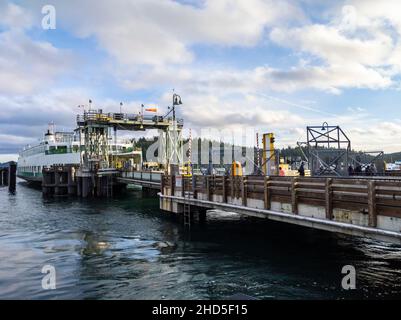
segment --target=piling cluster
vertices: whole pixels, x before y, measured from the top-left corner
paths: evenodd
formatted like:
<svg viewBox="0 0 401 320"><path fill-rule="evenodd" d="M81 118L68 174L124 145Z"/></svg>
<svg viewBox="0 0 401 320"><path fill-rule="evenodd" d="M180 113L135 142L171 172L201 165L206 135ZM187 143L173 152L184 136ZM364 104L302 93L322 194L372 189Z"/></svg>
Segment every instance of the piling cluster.
<svg viewBox="0 0 401 320"><path fill-rule="evenodd" d="M10 192L15 192L16 188L16 178L17 164L14 162L10 162L5 164L0 165L0 186L8 186Z"/></svg>
<svg viewBox="0 0 401 320"><path fill-rule="evenodd" d="M43 195L48 196L76 196L85 198L90 197L111 197L115 194L116 190L120 185L116 182L117 172L93 172L83 170L77 166L69 165L63 166L51 166L53 167L43 169L42 188Z"/></svg>

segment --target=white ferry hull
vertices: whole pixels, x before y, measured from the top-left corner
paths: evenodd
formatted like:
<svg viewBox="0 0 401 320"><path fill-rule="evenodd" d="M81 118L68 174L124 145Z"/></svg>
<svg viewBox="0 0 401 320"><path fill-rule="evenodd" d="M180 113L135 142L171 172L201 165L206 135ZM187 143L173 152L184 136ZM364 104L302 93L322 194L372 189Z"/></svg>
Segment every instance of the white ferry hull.
<svg viewBox="0 0 401 320"><path fill-rule="evenodd" d="M49 129L45 135L43 140L33 146L28 146L21 151L19 155L17 171L17 176L29 182L42 182L42 172L44 168L49 168L53 166L79 166L81 162L81 155L84 144L81 133L78 134L78 129L73 132L55 132ZM138 163L142 165L142 152L133 148L132 142L120 143L116 141L110 146L109 155L129 155L136 156L140 159ZM134 165L132 158L129 162L130 165ZM118 164L122 165L122 162L115 164L117 169Z"/></svg>

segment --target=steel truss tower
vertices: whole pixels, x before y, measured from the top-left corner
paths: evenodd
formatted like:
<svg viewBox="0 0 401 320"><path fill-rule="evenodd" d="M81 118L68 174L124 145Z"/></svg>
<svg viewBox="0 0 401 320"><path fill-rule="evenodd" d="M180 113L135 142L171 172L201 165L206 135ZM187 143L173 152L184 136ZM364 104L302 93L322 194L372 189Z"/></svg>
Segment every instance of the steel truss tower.
<svg viewBox="0 0 401 320"><path fill-rule="evenodd" d="M84 145L85 147L83 157L83 163L85 168L93 171L97 169L107 168L110 166L109 159L109 127L106 125L93 124L89 123L83 128L84 138Z"/></svg>
<svg viewBox="0 0 401 320"><path fill-rule="evenodd" d="M351 141L340 127L341 126L329 126L326 121L322 126L307 126L307 141L298 143L308 162L312 176L333 175L342 176L346 174L348 167L351 148ZM306 155L304 150L304 149L306 149Z"/></svg>

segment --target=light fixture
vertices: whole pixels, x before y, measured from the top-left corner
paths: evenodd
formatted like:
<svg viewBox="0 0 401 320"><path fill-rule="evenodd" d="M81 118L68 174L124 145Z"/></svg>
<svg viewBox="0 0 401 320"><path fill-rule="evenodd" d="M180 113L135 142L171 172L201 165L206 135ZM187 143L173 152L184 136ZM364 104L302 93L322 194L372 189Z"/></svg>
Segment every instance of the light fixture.
<svg viewBox="0 0 401 320"><path fill-rule="evenodd" d="M180 96L178 94L174 94L173 97L173 105L182 105L182 101Z"/></svg>

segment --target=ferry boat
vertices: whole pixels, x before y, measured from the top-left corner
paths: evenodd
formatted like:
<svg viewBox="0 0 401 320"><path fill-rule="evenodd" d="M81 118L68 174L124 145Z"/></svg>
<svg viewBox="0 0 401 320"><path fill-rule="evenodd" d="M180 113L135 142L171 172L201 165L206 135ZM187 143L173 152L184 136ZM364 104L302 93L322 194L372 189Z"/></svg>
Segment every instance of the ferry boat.
<svg viewBox="0 0 401 320"><path fill-rule="evenodd" d="M17 173L18 177L29 182L38 183L42 183L42 169L54 166L73 165L78 166L81 164L81 160L83 153L84 144L80 139L79 129L73 132L56 132L50 127L45 134L43 139L36 145L26 147L19 153ZM142 164L142 151L139 149L135 149L133 143L129 141L123 142L119 141L111 144L109 151L110 155L114 155L116 159L115 167L118 168L127 165L134 170L139 168Z"/></svg>

